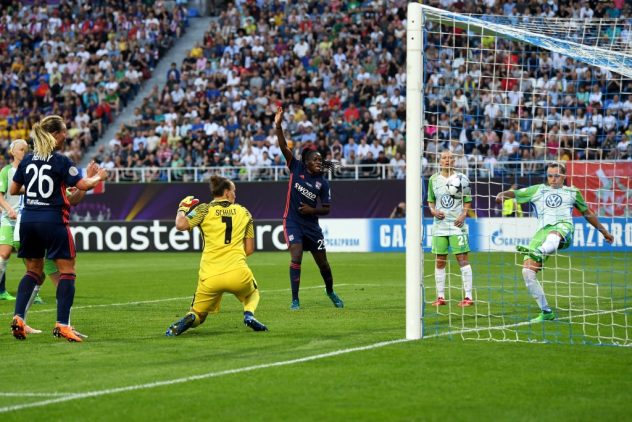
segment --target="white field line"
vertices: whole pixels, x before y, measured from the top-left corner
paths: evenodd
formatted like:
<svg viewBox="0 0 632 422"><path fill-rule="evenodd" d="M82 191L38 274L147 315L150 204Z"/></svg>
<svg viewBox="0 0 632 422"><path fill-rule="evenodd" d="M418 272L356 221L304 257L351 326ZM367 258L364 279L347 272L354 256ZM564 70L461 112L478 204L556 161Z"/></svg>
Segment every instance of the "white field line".
<svg viewBox="0 0 632 422"><path fill-rule="evenodd" d="M396 339L353 348L339 350L322 354L314 355L301 358L221 371L168 380L109 389L99 390L81 393L54 393L50 394L40 393L44 396L60 395L60 397L47 400L29 403L0 407L0 414L28 408L41 407L68 401L101 396L136 390L148 389L205 379L275 367L286 366L356 352L374 349L410 341L406 339ZM528 321L495 327L487 327L455 331L426 336L425 339L434 338L469 332L506 329L531 324ZM632 307L622 309L599 312L576 317L586 317L630 310ZM26 396L39 393L26 393L21 396ZM1 397L6 393L0 393Z"/></svg>
<svg viewBox="0 0 632 422"><path fill-rule="evenodd" d="M374 349L409 341L405 339L394 340L376 343L369 345L335 351L301 358L256 365L245 367L208 373L175 379L108 389L92 391L81 393L72 393L61 397L29 403L0 407L0 413L5 413L29 408L40 407L69 401L101 396L137 390L149 389L200 380L247 372L274 367L287 366L341 355L356 352Z"/></svg>
<svg viewBox="0 0 632 422"><path fill-rule="evenodd" d="M44 393L14 392L0 392L0 397L53 397L66 396L71 395L76 393L48 393L42 392Z"/></svg>
<svg viewBox="0 0 632 422"><path fill-rule="evenodd" d="M193 296L192 294L184 297L176 297L161 299L118 303L102 304L78 306L73 306L72 309L74 311L82 309L87 309L108 307L125 306L140 305L182 300L191 300ZM379 287L385 285L381 284L365 284L344 283L340 284L336 284L335 287L364 286ZM30 314L37 313L45 313L56 312L56 308L43 309L30 309L28 313ZM261 293L289 292L289 287L284 289L262 289ZM301 290L321 289L325 286L308 286L306 287L302 287ZM14 312L5 312L0 314L0 316L13 316Z"/></svg>

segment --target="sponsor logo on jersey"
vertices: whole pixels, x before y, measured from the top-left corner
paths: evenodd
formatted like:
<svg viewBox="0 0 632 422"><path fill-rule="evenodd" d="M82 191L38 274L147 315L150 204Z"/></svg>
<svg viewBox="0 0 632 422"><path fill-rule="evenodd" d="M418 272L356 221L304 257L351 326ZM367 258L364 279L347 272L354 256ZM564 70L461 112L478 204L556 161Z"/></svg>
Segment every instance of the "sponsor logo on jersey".
<svg viewBox="0 0 632 422"><path fill-rule="evenodd" d="M321 183L317 181L316 183L315 181L315 185L316 189L320 189L322 185L321 184Z"/></svg>
<svg viewBox="0 0 632 422"><path fill-rule="evenodd" d="M562 198L560 195L556 194L549 194L545 199L545 204L550 208L556 208L562 205Z"/></svg>
<svg viewBox="0 0 632 422"><path fill-rule="evenodd" d="M316 194L308 190L308 189L301 185L297 182L294 186L296 190L298 190L302 195L311 200L315 200L316 196Z"/></svg>
<svg viewBox="0 0 632 422"><path fill-rule="evenodd" d="M442 195L440 200L441 204L444 208L451 208L454 206L455 202L454 197L450 196L452 195L445 194L443 195Z"/></svg>
<svg viewBox="0 0 632 422"><path fill-rule="evenodd" d="M40 201L36 199L27 199L26 202L28 205L43 206L50 206L50 204L45 202Z"/></svg>

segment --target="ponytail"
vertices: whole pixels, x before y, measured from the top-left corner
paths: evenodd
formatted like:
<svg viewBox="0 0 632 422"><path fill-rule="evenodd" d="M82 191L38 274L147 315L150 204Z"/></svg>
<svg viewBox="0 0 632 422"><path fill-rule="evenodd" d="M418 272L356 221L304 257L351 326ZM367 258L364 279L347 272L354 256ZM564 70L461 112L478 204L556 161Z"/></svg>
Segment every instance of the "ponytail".
<svg viewBox="0 0 632 422"><path fill-rule="evenodd" d="M33 125L31 134L34 144L34 153L40 157L46 158L50 156L57 146L57 141L53 134L66 130L66 126L61 116L55 115L49 115Z"/></svg>

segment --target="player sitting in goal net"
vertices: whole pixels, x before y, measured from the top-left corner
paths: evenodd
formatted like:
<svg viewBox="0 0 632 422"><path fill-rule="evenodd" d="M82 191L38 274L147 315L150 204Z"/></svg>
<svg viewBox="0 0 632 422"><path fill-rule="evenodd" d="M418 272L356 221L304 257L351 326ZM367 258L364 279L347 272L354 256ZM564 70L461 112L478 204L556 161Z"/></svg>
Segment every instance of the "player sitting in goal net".
<svg viewBox="0 0 632 422"><path fill-rule="evenodd" d="M458 336L467 339L632 345L632 331L628 319L632 306L629 297L630 264L626 258L632 247L631 195L632 154L632 22L625 19L582 20L526 16L465 15L419 5L416 13L423 29L421 39L409 38L421 43L423 78L421 82L423 143L422 166L424 219L423 336ZM460 230L469 240L471 272L464 279L461 259L454 259L462 250L448 250L445 268L435 269L435 256L432 252L434 205L459 202L440 199L451 192L428 191L428 180L439 171L441 154L445 149L455 156L453 171L468 176L472 211ZM464 285L471 290L472 306L458 306L465 296Z"/></svg>

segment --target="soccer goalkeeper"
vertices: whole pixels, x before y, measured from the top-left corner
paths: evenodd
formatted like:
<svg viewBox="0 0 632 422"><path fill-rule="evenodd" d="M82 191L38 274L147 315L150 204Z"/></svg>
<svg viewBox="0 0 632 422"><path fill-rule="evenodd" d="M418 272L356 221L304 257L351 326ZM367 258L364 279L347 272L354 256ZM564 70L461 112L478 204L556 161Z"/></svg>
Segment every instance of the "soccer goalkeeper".
<svg viewBox="0 0 632 422"><path fill-rule="evenodd" d="M566 168L562 163L555 162L548 164L546 171L547 182L514 191L510 190L499 193L496 198L496 202L500 204L507 198L516 198L518 203L531 202L535 208L538 219L538 230L532 239L528 247L518 246L517 250L524 255L522 275L528 290L537 303L542 312L530 322L539 322L556 319L556 315L548 303L542 287L537 278L537 274L541 269L548 256L553 254L559 249L567 249L571 244L574 228L572 217L572 211L574 207L581 212L586 220L600 232L608 243L612 243L614 238L598 220L597 216L587 205L580 191L572 186L565 186Z"/></svg>
<svg viewBox="0 0 632 422"><path fill-rule="evenodd" d="M175 221L176 227L179 231L190 230L199 225L204 237L204 249L201 257L198 284L190 311L181 319L173 323L166 331L166 336L178 336L188 329L202 324L209 314L219 313L223 292L233 293L244 306L244 324L255 331L268 331L267 327L254 318L254 314L260 298L256 280L246 262L246 256L251 255L255 250L253 221L250 213L246 208L235 203L236 189L233 182L224 177L214 176L210 179L213 199L210 203L201 203L192 197L188 197L181 201Z"/></svg>

